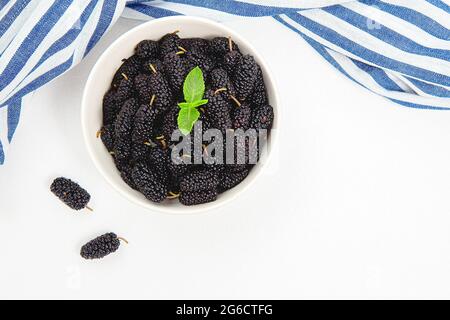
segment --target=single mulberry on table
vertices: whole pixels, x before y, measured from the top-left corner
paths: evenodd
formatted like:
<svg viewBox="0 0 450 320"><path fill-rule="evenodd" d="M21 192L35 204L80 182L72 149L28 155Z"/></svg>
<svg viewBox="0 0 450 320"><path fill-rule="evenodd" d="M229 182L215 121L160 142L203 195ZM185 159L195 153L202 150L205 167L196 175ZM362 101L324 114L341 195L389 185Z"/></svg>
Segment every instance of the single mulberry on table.
<svg viewBox="0 0 450 320"><path fill-rule="evenodd" d="M90 194L77 183L67 178L60 177L55 179L52 183L50 187L51 192L55 194L59 199L72 209L78 211L86 208L92 211L88 204L91 198Z"/></svg>
<svg viewBox="0 0 450 320"><path fill-rule="evenodd" d="M122 240L126 243L129 243L123 238L119 237L114 233L107 233L94 239L83 245L80 251L81 257L88 260L101 259L117 251L121 245L120 241Z"/></svg>

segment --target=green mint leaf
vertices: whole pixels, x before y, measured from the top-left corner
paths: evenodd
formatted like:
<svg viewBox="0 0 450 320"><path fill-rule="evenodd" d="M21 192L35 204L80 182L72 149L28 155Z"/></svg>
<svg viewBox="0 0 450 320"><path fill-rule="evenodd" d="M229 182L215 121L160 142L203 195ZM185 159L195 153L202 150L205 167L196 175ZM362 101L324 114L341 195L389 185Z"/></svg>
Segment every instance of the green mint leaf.
<svg viewBox="0 0 450 320"><path fill-rule="evenodd" d="M207 99L203 99L192 103L193 107L197 107L196 108L206 104L210 101Z"/></svg>
<svg viewBox="0 0 450 320"><path fill-rule="evenodd" d="M198 119L200 115L200 112L194 107L195 108L191 108L187 107L189 108L183 108L179 111L178 118L178 126L181 132L185 135L189 134L192 130L193 127L195 123Z"/></svg>
<svg viewBox="0 0 450 320"><path fill-rule="evenodd" d="M186 102L195 102L202 99L205 91L205 83L202 70L198 67L197 67L190 71L185 80L183 88L184 98Z"/></svg>
<svg viewBox="0 0 450 320"><path fill-rule="evenodd" d="M183 109L184 108L192 108L193 106L193 104L191 103L185 102L181 102L183 103L178 103L178 106Z"/></svg>
<svg viewBox="0 0 450 320"><path fill-rule="evenodd" d="M195 108L199 107L208 103L208 101L207 99L203 99L195 102L190 102L192 103L186 102L178 103L178 106L181 108Z"/></svg>

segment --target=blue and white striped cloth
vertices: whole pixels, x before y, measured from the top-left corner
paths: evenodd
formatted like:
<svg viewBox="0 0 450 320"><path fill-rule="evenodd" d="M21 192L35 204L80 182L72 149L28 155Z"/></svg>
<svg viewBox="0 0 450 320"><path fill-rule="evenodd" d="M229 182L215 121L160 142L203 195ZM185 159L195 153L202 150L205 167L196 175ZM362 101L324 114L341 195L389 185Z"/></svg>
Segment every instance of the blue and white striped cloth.
<svg viewBox="0 0 450 320"><path fill-rule="evenodd" d="M120 16L145 20L174 15L196 15L222 21L233 19L270 16L289 30L297 33L328 61L345 75L368 89L406 107L443 110L450 108L450 0L227 0L156 0L152 1L96 0L0 0L0 164L4 163L4 152L11 142L19 121L23 98L79 63Z"/></svg>

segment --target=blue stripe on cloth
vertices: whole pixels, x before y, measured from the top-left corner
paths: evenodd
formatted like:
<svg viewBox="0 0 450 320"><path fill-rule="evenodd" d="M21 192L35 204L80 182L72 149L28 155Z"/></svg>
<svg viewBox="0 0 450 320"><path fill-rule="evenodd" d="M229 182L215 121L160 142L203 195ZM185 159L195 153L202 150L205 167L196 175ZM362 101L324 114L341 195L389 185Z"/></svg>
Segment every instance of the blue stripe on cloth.
<svg viewBox="0 0 450 320"><path fill-rule="evenodd" d="M16 19L29 3L32 0L19 0L14 3L14 4L9 10L7 14L0 20L0 37L6 32ZM3 0L4 4L0 4L0 10L6 5L8 1L4 0Z"/></svg>
<svg viewBox="0 0 450 320"><path fill-rule="evenodd" d="M450 13L450 6L442 1L440 0L425 0L429 3L432 4L437 7L447 12L448 13Z"/></svg>
<svg viewBox="0 0 450 320"><path fill-rule="evenodd" d="M446 41L450 40L450 31L436 21L423 14L412 9L382 2L377 3L377 7L383 11L384 11L400 18L410 23L415 25L430 34L438 38Z"/></svg>
<svg viewBox="0 0 450 320"><path fill-rule="evenodd" d="M42 86L52 80L66 71L69 70L73 63L73 54L71 57L56 67L50 70L34 80L27 85L16 93L10 98L6 101L0 105L0 107L10 104L11 102L19 99L31 92Z"/></svg>
<svg viewBox="0 0 450 320"><path fill-rule="evenodd" d="M432 85L428 83L411 78L407 77L406 77L411 83L419 89L426 93L437 97L441 97L450 98L450 91L442 87L438 86Z"/></svg>
<svg viewBox="0 0 450 320"><path fill-rule="evenodd" d="M302 33L297 29L295 28L285 21L279 16L275 16L274 19L281 23L292 30L300 35L324 58L337 69L350 79L358 83L355 79L348 74L336 61L327 51L323 45L313 39Z"/></svg>
<svg viewBox="0 0 450 320"><path fill-rule="evenodd" d="M30 73L35 70L50 57L56 53L62 50L71 45L84 29L85 25L86 24L94 9L99 0L92 0L80 16L79 20L76 25L75 25L64 35L53 43L50 47L44 54L36 65Z"/></svg>
<svg viewBox="0 0 450 320"><path fill-rule="evenodd" d="M11 143L14 134L18 125L20 117L21 111L21 100L18 100L11 103L7 106L7 114L8 120L7 118L8 130L8 141Z"/></svg>
<svg viewBox="0 0 450 320"><path fill-rule="evenodd" d="M110 25L115 13L117 5L117 0L104 0L102 10L99 21L93 34L91 37L84 54L85 57L90 51L97 43L106 31Z"/></svg>
<svg viewBox="0 0 450 320"><path fill-rule="evenodd" d="M428 56L444 60L448 60L450 56L450 50L445 50L432 48L423 46L393 30L385 26L381 25L381 28L367 28L367 17L359 14L349 9L339 5L322 9L325 11L341 19L379 39L404 51L424 56Z"/></svg>
<svg viewBox="0 0 450 320"><path fill-rule="evenodd" d="M52 29L73 1L74 0L57 0L42 17L20 46L13 57L9 62L3 73L0 76L0 91L6 87L16 76L22 69L26 63L34 53L36 49L47 35Z"/></svg>
<svg viewBox="0 0 450 320"><path fill-rule="evenodd" d="M392 91L404 92L404 90L397 85L391 78L389 78L385 71L379 68L368 65L354 59L350 59L357 67L368 74L381 86L387 90Z"/></svg>
<svg viewBox="0 0 450 320"><path fill-rule="evenodd" d="M4 163L4 159L5 159L3 147L1 141L0 142L0 165L3 165Z"/></svg>
<svg viewBox="0 0 450 320"><path fill-rule="evenodd" d="M450 76L448 76L398 61L368 49L357 43L341 35L337 32L297 13L295 14L288 14L287 16L304 27L326 40L363 59L381 67L396 71L400 73L434 83L440 84L446 86L450 86Z"/></svg>
<svg viewBox="0 0 450 320"><path fill-rule="evenodd" d="M0 11L5 7L8 2L9 1L4 0L0 2Z"/></svg>
<svg viewBox="0 0 450 320"><path fill-rule="evenodd" d="M450 110L450 105L448 108L442 107L437 107L419 104L412 103L390 98L389 100L390 100L400 105L405 106L411 108L419 109L436 110L441 110L446 111Z"/></svg>
<svg viewBox="0 0 450 320"><path fill-rule="evenodd" d="M282 14L289 12L296 12L300 9L277 7L273 7L262 5L250 4L236 1L224 0L219 1L203 0L165 0L165 2L177 3L182 4L211 9L235 15L239 16L256 17L270 16Z"/></svg>
<svg viewBox="0 0 450 320"><path fill-rule="evenodd" d="M165 9L156 7L150 5L146 5L137 3L133 3L131 4L127 4L127 7L133 10L137 11L146 15L154 18L158 18L170 16L174 16L181 15L180 13Z"/></svg>

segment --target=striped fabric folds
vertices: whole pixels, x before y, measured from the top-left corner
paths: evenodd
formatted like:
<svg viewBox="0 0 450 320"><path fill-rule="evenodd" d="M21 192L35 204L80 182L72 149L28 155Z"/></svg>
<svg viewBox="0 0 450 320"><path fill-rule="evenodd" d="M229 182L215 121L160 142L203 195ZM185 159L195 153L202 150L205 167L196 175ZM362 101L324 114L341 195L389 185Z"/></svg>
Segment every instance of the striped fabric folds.
<svg viewBox="0 0 450 320"><path fill-rule="evenodd" d="M145 20L176 15L194 15L222 21L259 17L272 17L274 22L282 24L288 30L295 32L338 70L360 85L401 105L414 108L444 110L450 109L450 0L234 0L155 0L151 1L99 0L0 0L0 165L4 162L6 148L11 142L19 121L23 99L32 92L69 70L84 58L120 16Z"/></svg>

